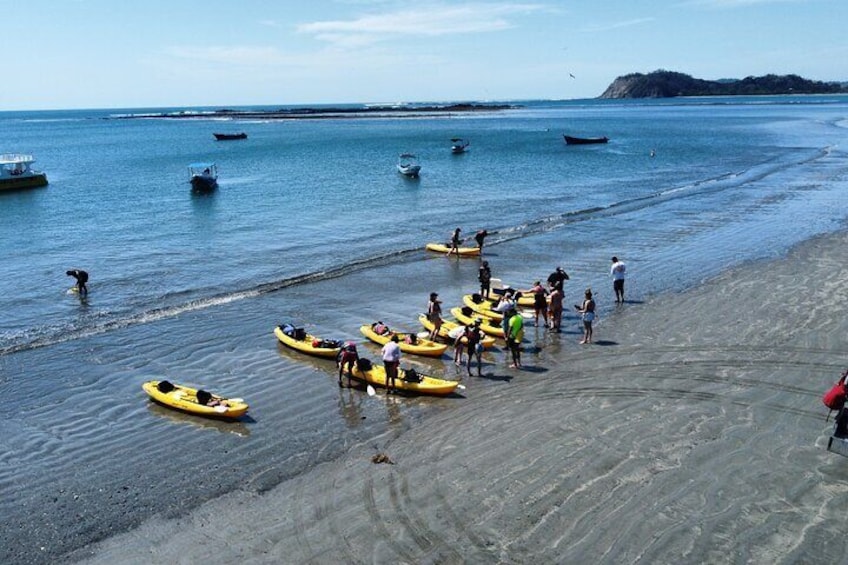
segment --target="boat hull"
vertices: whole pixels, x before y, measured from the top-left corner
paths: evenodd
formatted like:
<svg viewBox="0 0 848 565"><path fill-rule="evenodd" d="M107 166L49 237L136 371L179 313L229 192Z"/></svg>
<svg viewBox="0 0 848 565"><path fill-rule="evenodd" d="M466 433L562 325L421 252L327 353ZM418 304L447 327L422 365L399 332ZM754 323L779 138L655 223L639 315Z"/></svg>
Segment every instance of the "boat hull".
<svg viewBox="0 0 848 565"><path fill-rule="evenodd" d="M400 174L404 176L414 178L419 176L421 167L416 165L417 166L406 166L398 165L397 169Z"/></svg>
<svg viewBox="0 0 848 565"><path fill-rule="evenodd" d="M213 178L206 177L200 176L195 176L191 178L191 182L192 190L199 192L209 192L215 190L217 187L217 180Z"/></svg>
<svg viewBox="0 0 848 565"><path fill-rule="evenodd" d="M609 140L606 136L593 138L581 138L564 135L564 139L567 145L573 145L603 144L608 142Z"/></svg>
<svg viewBox="0 0 848 565"><path fill-rule="evenodd" d="M241 140L247 138L247 134L243 132L234 134L216 133L213 134L216 140L220 141L223 140Z"/></svg>
<svg viewBox="0 0 848 565"><path fill-rule="evenodd" d="M9 191L22 189L43 187L48 185L47 177L45 173L35 173L23 176L0 179L0 191Z"/></svg>

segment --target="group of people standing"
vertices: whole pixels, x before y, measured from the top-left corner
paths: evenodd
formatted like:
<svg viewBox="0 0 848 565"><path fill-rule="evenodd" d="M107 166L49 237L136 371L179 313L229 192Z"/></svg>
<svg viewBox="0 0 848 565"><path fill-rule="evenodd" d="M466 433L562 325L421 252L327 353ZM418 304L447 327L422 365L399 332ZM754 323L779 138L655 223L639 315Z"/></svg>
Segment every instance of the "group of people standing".
<svg viewBox="0 0 848 565"><path fill-rule="evenodd" d="M544 326L558 333L561 329L563 311L564 283L571 278L559 265L547 278L547 287L538 279L530 289L504 292L492 310L502 315L502 328L511 357L510 368L521 368L521 345L524 335L524 319L518 309L518 302L523 294L533 295L534 322L538 327L540 317ZM455 364L462 366L464 353L466 358L465 364L468 375L472 375L472 362L477 361L477 375L481 376L483 332L481 328L482 320L478 317L470 325L460 326L450 333L455 348L454 359ZM400 362L401 351L397 335L393 335L391 339L381 350L382 359L386 373L387 394L394 390ZM586 288L582 303L573 305L583 322L584 332L580 344L592 344L596 305L591 289ZM429 339L436 342L443 326L442 303L437 292L430 292L426 316L431 325ZM626 265L613 255L610 270L617 304L624 304L624 285ZM481 297L491 301L492 272L488 261L483 259L478 270ZM354 344L348 342L340 354L339 386L341 386L342 367L347 364L349 374L358 357ZM462 242L461 228L457 227L452 236L448 255L454 252L459 253L458 249ZM474 237L481 251L488 232L480 229Z"/></svg>

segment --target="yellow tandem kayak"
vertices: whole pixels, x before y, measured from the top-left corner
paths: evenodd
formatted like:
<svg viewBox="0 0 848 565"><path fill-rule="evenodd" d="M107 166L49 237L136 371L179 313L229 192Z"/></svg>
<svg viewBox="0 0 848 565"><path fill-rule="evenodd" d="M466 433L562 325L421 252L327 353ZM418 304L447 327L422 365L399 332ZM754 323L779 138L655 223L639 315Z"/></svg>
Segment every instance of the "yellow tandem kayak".
<svg viewBox="0 0 848 565"><path fill-rule="evenodd" d="M371 325L361 325L360 332L373 342L384 345L390 341L393 335L397 335L399 340L398 344L402 352L413 354L434 357L439 357L447 351L448 345L434 342L428 339L419 338L414 334L409 334L391 331L381 334L376 333ZM407 336L411 336L415 339L415 343L406 343Z"/></svg>
<svg viewBox="0 0 848 565"><path fill-rule="evenodd" d="M426 250L446 254L451 249L450 245L435 243L427 243L425 247ZM478 247L458 247L457 250L460 256L480 256L482 250Z"/></svg>
<svg viewBox="0 0 848 565"><path fill-rule="evenodd" d="M417 377L421 380L414 379L406 380L409 370L399 369L394 389L404 392L442 396L452 394L459 384L457 381L444 380L417 372ZM385 369L382 365L372 364L369 368L364 370L357 365L353 368L352 378L365 383L386 388L386 374ZM348 371L346 365L344 371Z"/></svg>
<svg viewBox="0 0 848 565"><path fill-rule="evenodd" d="M245 415L249 407L242 399L228 399L218 395L210 394L210 400L214 405L201 404L198 400L198 390L166 381L151 380L143 383L142 388L153 401L170 408L197 415L214 418L235 419Z"/></svg>
<svg viewBox="0 0 848 565"><path fill-rule="evenodd" d="M492 318L482 317L482 322L480 328L486 334L498 337L504 338L504 331L498 322ZM467 307L456 307L451 309L451 314L460 322L467 325L473 323L475 319L473 310L469 313L463 312L463 308L471 309Z"/></svg>
<svg viewBox="0 0 848 565"><path fill-rule="evenodd" d="M284 332L282 326L277 326L274 330L275 335L281 343L291 348L307 354L324 358L335 359L339 353L342 345L340 341L336 347L328 347L328 342L310 334L305 334L304 339L296 339L295 337ZM317 341L319 345L312 345Z"/></svg>
<svg viewBox="0 0 848 565"><path fill-rule="evenodd" d="M452 344L454 340L449 336L449 332L463 325L447 320L443 320L442 324L440 328L439 337L448 339ZM488 335L483 335L480 342L484 348L489 348L495 346L495 339ZM434 326L432 322L427 318L426 314L419 314L419 321L427 330L432 331ZM463 338L463 343L467 342L467 338Z"/></svg>

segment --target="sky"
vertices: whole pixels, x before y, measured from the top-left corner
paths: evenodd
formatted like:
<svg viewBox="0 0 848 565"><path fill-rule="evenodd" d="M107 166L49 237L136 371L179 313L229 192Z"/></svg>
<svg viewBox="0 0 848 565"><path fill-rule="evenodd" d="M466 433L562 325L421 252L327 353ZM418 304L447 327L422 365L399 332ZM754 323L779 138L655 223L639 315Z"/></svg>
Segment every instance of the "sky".
<svg viewBox="0 0 848 565"><path fill-rule="evenodd" d="M3 64L0 79L0 111L50 109L105 108L225 107L266 105L575 99L598 97L618 75L666 69L709 80L773 74L795 74L815 80L848 82L848 0L426 0L140 0L0 0L0 12L7 18L0 39Z"/></svg>

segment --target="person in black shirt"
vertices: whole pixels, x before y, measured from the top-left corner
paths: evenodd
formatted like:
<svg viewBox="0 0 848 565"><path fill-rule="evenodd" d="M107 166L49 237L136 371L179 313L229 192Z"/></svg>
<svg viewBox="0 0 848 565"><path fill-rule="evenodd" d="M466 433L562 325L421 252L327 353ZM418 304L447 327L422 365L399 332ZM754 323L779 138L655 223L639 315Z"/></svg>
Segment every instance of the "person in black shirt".
<svg viewBox="0 0 848 565"><path fill-rule="evenodd" d="M478 272L478 279L480 283L481 296L488 299L490 294L491 272L488 261L483 261Z"/></svg>
<svg viewBox="0 0 848 565"><path fill-rule="evenodd" d="M564 281L569 280L569 276L562 268L558 266L554 272L550 274L547 280L548 284L552 290L556 288L563 292Z"/></svg>
<svg viewBox="0 0 848 565"><path fill-rule="evenodd" d="M66 271L66 275L74 277L77 281L76 288L80 295L81 296L87 296L87 288L86 284L88 280L89 276L87 272L83 270L74 269Z"/></svg>

